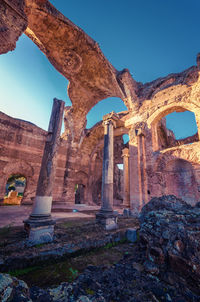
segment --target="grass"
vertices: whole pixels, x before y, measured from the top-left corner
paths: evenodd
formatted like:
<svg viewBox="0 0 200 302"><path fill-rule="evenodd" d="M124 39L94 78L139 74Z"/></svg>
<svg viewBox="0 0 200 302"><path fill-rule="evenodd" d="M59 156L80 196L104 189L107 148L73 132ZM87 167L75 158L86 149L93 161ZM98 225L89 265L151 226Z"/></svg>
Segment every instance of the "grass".
<svg viewBox="0 0 200 302"><path fill-rule="evenodd" d="M77 277L77 276L83 272L87 266L91 265L98 266L110 266L117 263L124 255L124 254L132 251L132 247L124 240L117 242L108 243L104 247L80 254L75 256L61 261L51 261L51 263L45 263L40 266L36 266L10 271L8 273L23 280L30 286L39 286L44 288L46 287L58 285L62 282L67 282L72 283ZM93 292L89 287L87 293L93 295Z"/></svg>
<svg viewBox="0 0 200 302"><path fill-rule="evenodd" d="M127 243L128 241L125 236L124 238L118 241L115 241L107 243L103 248L104 249L109 249L124 243Z"/></svg>
<svg viewBox="0 0 200 302"><path fill-rule="evenodd" d="M47 244L45 243L42 243L34 245L34 247L39 249L43 246Z"/></svg>
<svg viewBox="0 0 200 302"><path fill-rule="evenodd" d="M84 271L87 266L99 266L108 267L117 263L127 254L133 253L134 246L128 242L125 237L121 240L116 242L115 241L109 242L104 246L88 251L83 250L78 253L74 253L71 257L67 257L55 260L53 259L39 264L35 262L35 266L27 267L18 270L8 271L14 276L19 277L23 280L30 286L38 286L42 288L59 285L62 282L72 282L80 274ZM61 240L75 244L82 240L87 240L93 238L102 239L101 234L98 238L101 229L98 224L97 226L92 219L84 218L80 219L64 220L55 226L55 234L59 243ZM12 227L8 225L0 230L0 242L6 246L11 243L13 244L27 237L24 232L23 227ZM120 223L120 227L124 229L133 224L132 220L124 219L118 223ZM43 245L42 243L35 246L39 250Z"/></svg>
<svg viewBox="0 0 200 302"><path fill-rule="evenodd" d="M34 267L30 267L22 269L21 269L16 270L12 271L7 272L12 276L17 277L22 276L34 271L39 269L41 267L36 266Z"/></svg>

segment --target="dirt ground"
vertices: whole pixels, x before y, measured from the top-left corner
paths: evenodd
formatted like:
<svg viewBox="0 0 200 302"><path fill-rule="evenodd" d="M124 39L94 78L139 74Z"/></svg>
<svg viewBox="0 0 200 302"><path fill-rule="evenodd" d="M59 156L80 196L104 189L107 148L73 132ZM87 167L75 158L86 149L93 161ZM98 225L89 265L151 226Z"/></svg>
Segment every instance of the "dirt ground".
<svg viewBox="0 0 200 302"><path fill-rule="evenodd" d="M7 270L10 274L23 280L30 286L39 286L43 288L59 284L65 281L71 282L89 266L102 266L106 268L115 264L127 254L133 251L133 244L129 243L125 240L122 240L117 243L114 242L105 244L104 246L90 250L84 249L79 252L63 258L42 263L43 264L25 267L21 269ZM22 254L27 255L27 253L37 253L53 249L61 245L61 244L70 243L74 245L78 244L82 241L91 240L99 240L105 236L109 236L108 232L104 232L100 226L95 223L94 217L84 218L79 217L78 219L70 218L59 220L55 227L55 242L48 244L38 245L34 247L27 247L27 249L21 249L16 247L27 238L27 234L24 231L23 226L15 226L7 225L0 229L0 249L1 255L6 255L11 257ZM119 219L119 231L132 227L138 227L138 222L132 218L127 219Z"/></svg>

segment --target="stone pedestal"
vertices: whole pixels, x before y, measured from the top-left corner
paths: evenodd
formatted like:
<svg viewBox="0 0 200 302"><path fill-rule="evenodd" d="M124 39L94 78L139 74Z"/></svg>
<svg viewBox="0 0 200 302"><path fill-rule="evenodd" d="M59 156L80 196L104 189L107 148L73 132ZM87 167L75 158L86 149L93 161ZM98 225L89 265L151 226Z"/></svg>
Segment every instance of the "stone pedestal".
<svg viewBox="0 0 200 302"><path fill-rule="evenodd" d="M117 221L118 217L117 213L116 215L113 211L108 212L102 211L100 209L100 212L96 214L96 219L97 223L101 224L106 230L113 230L118 228Z"/></svg>
<svg viewBox="0 0 200 302"><path fill-rule="evenodd" d="M103 159L102 182L102 192L101 196L102 204L100 211L96 215L96 221L104 226L106 230L112 230L117 228L117 215L113 211L113 158L114 160L113 151L113 129L116 125L116 121L120 118L114 112L103 117L104 135L104 150Z"/></svg>
<svg viewBox="0 0 200 302"><path fill-rule="evenodd" d="M51 217L52 195L52 190L53 186L54 176L56 165L56 154L59 143L60 134L62 122L63 113L64 109L64 102L56 99L54 99L54 102L51 115L48 131L47 139L45 145L42 162L40 173L37 186L36 196L34 201L34 205L29 219L25 220L24 223L25 230L27 230L29 235L29 240L31 244L38 244L42 243L51 242L53 239L55 221L53 221Z"/></svg>
<svg viewBox="0 0 200 302"><path fill-rule="evenodd" d="M28 232L29 236L29 243L34 244L32 245L38 244L51 242L53 241L54 229L55 222L56 221L52 220L51 216L47 217L43 216L39 217L30 215L29 219L25 220L24 223L24 227L27 232Z"/></svg>

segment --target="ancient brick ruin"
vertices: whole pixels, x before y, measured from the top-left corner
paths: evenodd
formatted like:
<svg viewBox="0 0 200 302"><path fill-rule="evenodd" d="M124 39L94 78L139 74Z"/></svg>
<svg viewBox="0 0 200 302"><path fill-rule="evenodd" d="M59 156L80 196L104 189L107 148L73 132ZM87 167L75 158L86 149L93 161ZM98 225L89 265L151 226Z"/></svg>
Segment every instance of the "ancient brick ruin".
<svg viewBox="0 0 200 302"><path fill-rule="evenodd" d="M69 80L68 94L72 102L72 106L65 107L64 116L65 130L61 137L57 157L57 163L53 191L53 202L74 203L101 204L101 195L104 131L101 121L90 129L86 129L86 115L100 100L110 97L120 97L129 110L117 114L119 118L114 129L114 203L123 204L134 212L138 212L152 197L173 194L189 203L194 204L199 201L200 193L200 144L199 140L200 118L200 56L197 56L197 64L180 73L172 74L149 83L144 84L136 82L131 76L128 70L117 71L104 56L97 43L79 28L59 12L47 0L3 0L0 4L1 27L5 30L0 32L0 54L14 49L18 37L24 32L40 49L59 72ZM0 117L0 168L1 172L0 185L0 199L4 198L6 183L9 175L19 173L25 177L27 181L22 204L32 203L35 196L45 142L47 137L47 132L28 122L12 118L1 112ZM188 110L194 113L198 129L198 133L192 137L177 141L171 131L167 130L164 118L167 114L174 112L181 112ZM122 180L123 175L116 166L124 162L124 185ZM129 134L129 144L123 144L123 134Z"/></svg>

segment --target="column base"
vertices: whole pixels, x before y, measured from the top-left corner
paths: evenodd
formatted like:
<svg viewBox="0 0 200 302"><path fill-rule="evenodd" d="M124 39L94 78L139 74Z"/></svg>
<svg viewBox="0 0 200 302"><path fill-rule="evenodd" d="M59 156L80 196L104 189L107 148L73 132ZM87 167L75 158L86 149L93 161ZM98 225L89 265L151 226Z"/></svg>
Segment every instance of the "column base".
<svg viewBox="0 0 200 302"><path fill-rule="evenodd" d="M125 217L129 217L138 218L139 217L139 213L136 211L132 210L129 208L124 208L123 212L123 216Z"/></svg>
<svg viewBox="0 0 200 302"><path fill-rule="evenodd" d="M52 219L50 215L48 216L42 215L38 216L34 215L30 215L29 219L28 219L22 222L24 222L24 228L27 232L29 236L28 241L29 244L34 245L39 244L52 242L53 240L54 230L54 226L56 222Z"/></svg>
<svg viewBox="0 0 200 302"><path fill-rule="evenodd" d="M96 222L102 225L105 229L106 230L111 231L109 230L114 230L118 228L117 219L118 221L118 215L116 214L112 211L106 212L100 210L100 212L96 214Z"/></svg>

